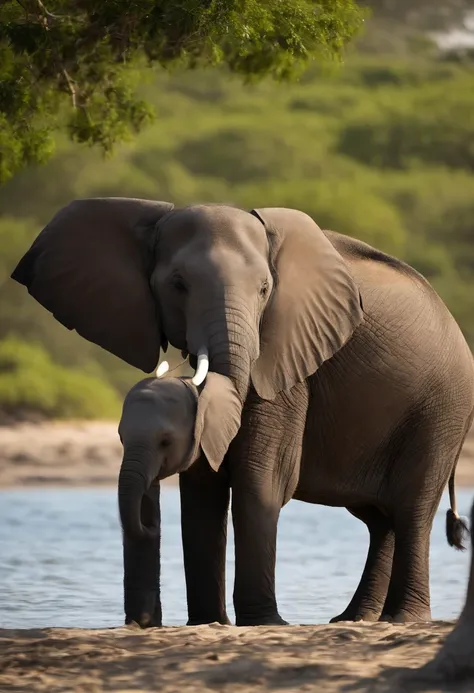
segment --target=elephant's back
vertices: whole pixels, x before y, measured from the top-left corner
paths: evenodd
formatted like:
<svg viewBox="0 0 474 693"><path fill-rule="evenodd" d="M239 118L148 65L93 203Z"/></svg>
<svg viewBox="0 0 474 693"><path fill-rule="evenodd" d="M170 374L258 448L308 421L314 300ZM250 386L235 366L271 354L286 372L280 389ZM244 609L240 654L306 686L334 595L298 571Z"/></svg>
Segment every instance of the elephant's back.
<svg viewBox="0 0 474 693"><path fill-rule="evenodd" d="M330 231L324 231L328 238L349 266L361 293L364 310L369 319L383 326L395 336L402 338L402 334L412 338L416 334L421 339L423 335L436 346L438 339L449 340L449 344L457 350L470 352L459 327L446 305L426 278L408 264L361 241Z"/></svg>
<svg viewBox="0 0 474 693"><path fill-rule="evenodd" d="M472 354L455 320L429 283L410 266L360 242L331 232L324 232L347 262L360 289L364 311L364 320L344 347L310 378L310 403L308 411L299 498L313 502L344 505L354 500L354 484L359 484L358 504L373 502L380 488L374 462L413 418L428 436L433 436L445 446L458 446L463 437L474 406L474 371ZM315 454L317 450L318 473L314 474ZM341 488L347 490L348 498L341 496ZM336 500L333 488L339 488Z"/></svg>
<svg viewBox="0 0 474 693"><path fill-rule="evenodd" d="M427 280L411 266L362 242L334 232L325 231L328 238L348 264L360 289L365 316L364 323L348 345L350 352L354 347L357 352L363 351L369 341L373 360L383 369L387 363L393 368L394 359L406 365L400 369L398 377L423 390L427 386L455 389L462 397L466 406L474 407L474 363L471 351L457 323L445 304Z"/></svg>
<svg viewBox="0 0 474 693"><path fill-rule="evenodd" d="M399 296L410 295L412 301L417 300L417 296L425 303L431 300L436 304L441 300L427 279L411 266L395 257L389 255L359 240L331 231L323 231L328 239L345 260L348 265L366 300L373 297L373 303L378 303L378 298L381 293L391 294Z"/></svg>

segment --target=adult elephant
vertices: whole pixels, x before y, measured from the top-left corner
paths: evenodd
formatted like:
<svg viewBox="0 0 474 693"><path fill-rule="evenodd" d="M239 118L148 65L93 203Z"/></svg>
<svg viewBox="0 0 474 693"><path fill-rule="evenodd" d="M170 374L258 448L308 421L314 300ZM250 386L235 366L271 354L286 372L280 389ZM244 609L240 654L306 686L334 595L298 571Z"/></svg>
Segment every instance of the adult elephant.
<svg viewBox="0 0 474 693"><path fill-rule="evenodd" d="M444 488L455 466L474 412L473 358L455 321L427 281L409 266L356 240L321 230L307 214L291 209L261 209L248 212L231 207L198 205L176 210L168 203L109 198L74 201L58 212L34 242L12 275L64 325L149 373L168 344L210 361L210 369L230 378L239 396L219 410L215 436L208 430L205 457L180 477L189 623L226 622L224 569L229 486L232 490L236 569L234 600L237 625L283 623L277 609L274 584L276 533L280 508L292 497L315 503L346 507L369 526L370 546L362 581L342 618L417 620L430 618L428 557L430 528ZM453 497L448 519L448 539L459 547L461 527Z"/></svg>

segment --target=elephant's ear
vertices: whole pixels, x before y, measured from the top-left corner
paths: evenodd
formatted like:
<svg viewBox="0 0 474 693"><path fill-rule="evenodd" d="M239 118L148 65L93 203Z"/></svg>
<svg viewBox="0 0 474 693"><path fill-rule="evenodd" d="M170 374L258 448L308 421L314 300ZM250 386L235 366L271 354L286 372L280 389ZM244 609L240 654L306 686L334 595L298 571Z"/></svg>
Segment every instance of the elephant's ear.
<svg viewBox="0 0 474 693"><path fill-rule="evenodd" d="M200 446L213 470L218 472L230 444L239 430L242 410L242 403L231 380L224 376L210 371L207 376L204 387L201 392L198 399L194 437L196 442L194 458Z"/></svg>
<svg viewBox="0 0 474 693"><path fill-rule="evenodd" d="M74 201L59 210L37 237L12 274L13 279L27 287L29 293L59 321L70 330L74 329L82 336L143 371L152 372L159 358L160 344L167 344L161 332L156 306L148 281L150 269L147 264L152 256L146 247L154 236L156 223L174 207L171 203L122 198L92 198Z"/></svg>
<svg viewBox="0 0 474 693"><path fill-rule="evenodd" d="M273 400L278 392L287 390L317 371L323 362L331 358L349 339L363 319L363 313L359 291L344 260L314 221L302 211L283 208L252 209L252 214L259 218L266 228L270 247L270 259L276 276L274 289L264 313L261 330L260 355L253 367L252 380L258 395L264 399Z"/></svg>

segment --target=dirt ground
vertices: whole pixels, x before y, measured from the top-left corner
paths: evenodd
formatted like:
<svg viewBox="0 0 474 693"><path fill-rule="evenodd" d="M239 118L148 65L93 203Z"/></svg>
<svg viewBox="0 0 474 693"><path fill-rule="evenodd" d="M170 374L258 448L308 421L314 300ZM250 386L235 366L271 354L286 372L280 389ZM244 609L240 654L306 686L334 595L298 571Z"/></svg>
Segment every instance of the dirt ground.
<svg viewBox="0 0 474 693"><path fill-rule="evenodd" d="M118 435L116 422L73 422L63 423L21 424L14 426L0 426L0 488L39 486L116 486L121 459L122 449ZM467 438L457 470L456 479L456 486L474 487L474 427ZM178 477L173 477L165 482L175 484Z"/></svg>
<svg viewBox="0 0 474 693"><path fill-rule="evenodd" d="M32 630L0 630L0 691L47 693L64 692L85 693L155 691L162 693L216 691L247 693L262 691L312 691L323 693L366 691L372 693L420 691L435 693L442 691L474 691L474 679L456 686L430 682L407 680L407 676L431 658L452 626L452 622L433 622L429 624L395 625L382 623L372 624L239 628L215 624L197 627L177 627L140 631L124 627L106 630L56 629Z"/></svg>

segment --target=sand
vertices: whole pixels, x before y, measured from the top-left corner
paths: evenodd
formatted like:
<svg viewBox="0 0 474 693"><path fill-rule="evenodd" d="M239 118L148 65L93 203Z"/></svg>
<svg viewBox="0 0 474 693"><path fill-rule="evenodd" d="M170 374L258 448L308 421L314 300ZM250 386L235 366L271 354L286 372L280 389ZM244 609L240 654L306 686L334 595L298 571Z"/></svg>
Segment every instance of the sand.
<svg viewBox="0 0 474 693"><path fill-rule="evenodd" d="M116 486L121 459L122 449L117 431L117 422L73 422L42 423L38 424L25 423L14 426L0 426L0 488L43 486L73 487L78 486ZM474 426L467 439L457 468L456 486L474 487ZM177 484L177 476L169 478L165 483Z"/></svg>
<svg viewBox="0 0 474 693"><path fill-rule="evenodd" d="M386 623L244 628L214 624L196 627L177 627L140 631L124 627L104 630L60 629L26 630L0 630L0 691L48 693L69 691L79 693L158 691L162 693L193 693L197 691L235 691L241 693L260 691L313 691L321 693L369 691L374 693L423 690L427 693L442 691L474 691L474 680L457 686L412 681L405 678L431 658L452 626L452 622L433 622L429 624L393 625Z"/></svg>

